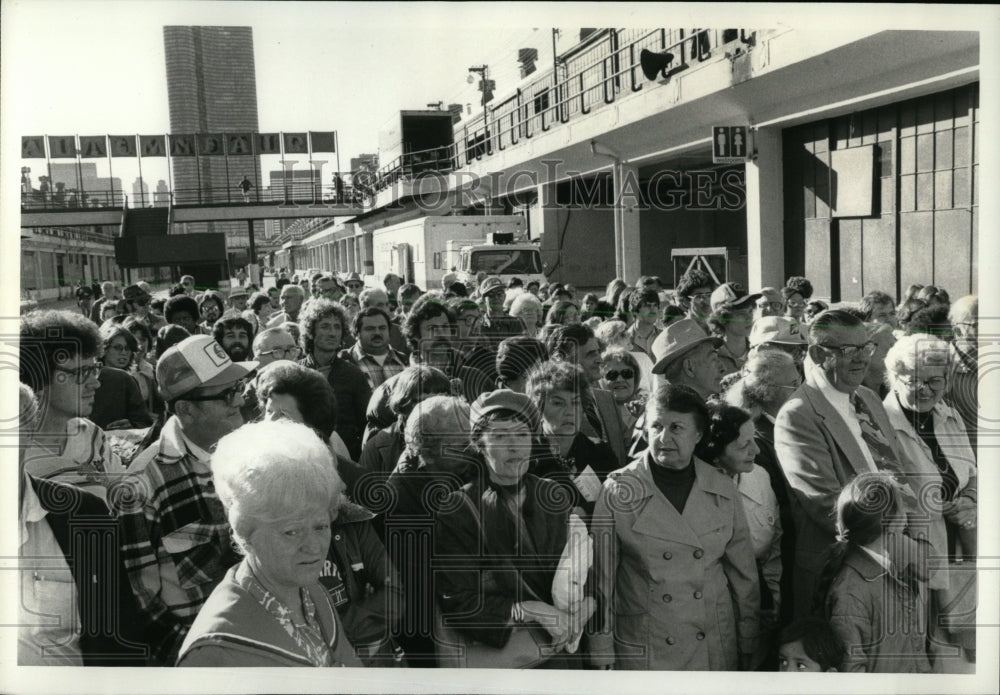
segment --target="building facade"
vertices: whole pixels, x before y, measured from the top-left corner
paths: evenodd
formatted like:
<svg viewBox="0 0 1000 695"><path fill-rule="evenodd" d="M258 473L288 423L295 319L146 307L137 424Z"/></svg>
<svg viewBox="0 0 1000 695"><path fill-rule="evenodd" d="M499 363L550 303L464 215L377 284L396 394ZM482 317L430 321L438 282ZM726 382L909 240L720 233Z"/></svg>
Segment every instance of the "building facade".
<svg viewBox="0 0 1000 695"><path fill-rule="evenodd" d="M165 26L163 30L171 133L250 133L259 131L253 36L251 27L227 26ZM242 200L238 185L245 175L258 191L261 184L259 158L251 155L230 157L172 157L171 162L175 200L185 199L205 203L237 203ZM247 224L243 222L216 221L185 224L184 232L222 232L226 234L227 248L232 251L246 249L249 243ZM263 223L255 223L255 233L263 234Z"/></svg>

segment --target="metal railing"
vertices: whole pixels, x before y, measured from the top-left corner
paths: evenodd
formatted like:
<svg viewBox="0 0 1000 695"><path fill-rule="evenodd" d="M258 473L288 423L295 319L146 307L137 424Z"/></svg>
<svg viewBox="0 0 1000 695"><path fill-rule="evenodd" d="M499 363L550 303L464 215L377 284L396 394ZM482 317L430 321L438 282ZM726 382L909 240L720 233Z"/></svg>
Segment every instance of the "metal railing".
<svg viewBox="0 0 1000 695"><path fill-rule="evenodd" d="M262 189L254 188L245 196L237 186L182 188L152 196L153 206L165 204L164 194L173 206L308 205L343 205L347 207L369 207L377 194L398 183L407 183L429 173L440 174L454 171L572 121L644 88L660 86L664 78L651 82L644 77L640 60L642 49L673 55L665 70L667 77L713 58L723 59L723 46L735 53L752 50L758 32L745 29L603 29L562 54L558 65L542 73L528 85L521 87L454 132L455 142L450 145L405 153L373 172L342 173L327 179L329 183L298 179ZM22 210L85 209L100 207L124 208L129 202L122 192L44 191L22 192Z"/></svg>
<svg viewBox="0 0 1000 695"><path fill-rule="evenodd" d="M121 191L86 191L77 189L37 190L21 191L21 211L45 211L49 210L82 211L98 209L122 209L127 205L128 197Z"/></svg>
<svg viewBox="0 0 1000 695"><path fill-rule="evenodd" d="M539 74L537 79L487 108L486 122L481 115L455 131L455 142L449 146L404 154L378 170L372 187L377 193L401 181L411 180L426 171L447 172L456 170L565 124L578 116L585 116L623 96L642 90L648 82L642 72L640 57L643 48L657 53L670 52L674 57L666 69L669 76L712 58L723 58L721 49L735 43L732 53L750 50L755 43L757 31L744 29L658 29L604 29L564 53L559 66Z"/></svg>
<svg viewBox="0 0 1000 695"><path fill-rule="evenodd" d="M409 181L422 174L429 172L446 173L457 168L456 149L454 145L449 145L406 153L382 167L375 173L373 178L365 177L364 185L372 191L377 193L401 181ZM359 172L355 179L360 178L366 172Z"/></svg>
<svg viewBox="0 0 1000 695"><path fill-rule="evenodd" d="M210 185L188 188L175 188L170 193L172 206L232 206L255 205L315 205L319 204L352 206L359 204L362 198L350 183L339 182L324 183L298 179L259 190L252 190L244 197L240 190L233 191L228 188L217 188Z"/></svg>
<svg viewBox="0 0 1000 695"><path fill-rule="evenodd" d="M584 65L574 70L569 60L557 69L549 70L532 83L520 89L487 111L487 122L481 117L463 126L460 139L456 144L461 167L483 159L540 133L570 122L574 116L590 114L593 110L614 103L619 97L642 90L648 82L641 71L640 55L643 48L657 53L668 52L674 57L667 70L671 75L714 57L722 58L721 47L739 42L733 52L751 49L755 42L756 31L742 29L659 29L652 30L604 30L601 41L588 41L592 44L572 57L572 62Z"/></svg>

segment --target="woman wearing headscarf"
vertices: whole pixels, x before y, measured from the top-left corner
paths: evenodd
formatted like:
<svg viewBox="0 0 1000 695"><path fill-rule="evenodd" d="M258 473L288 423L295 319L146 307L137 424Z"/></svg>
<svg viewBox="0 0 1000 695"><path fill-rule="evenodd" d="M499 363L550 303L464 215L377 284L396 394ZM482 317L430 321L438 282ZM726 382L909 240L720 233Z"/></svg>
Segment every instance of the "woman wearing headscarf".
<svg viewBox="0 0 1000 695"><path fill-rule="evenodd" d="M561 573L557 587L557 573L566 555L585 554L589 547L566 545L583 523L571 511L573 500L558 483L528 473L533 436L539 429L539 413L529 397L503 388L480 396L471 407L472 443L484 460L480 475L443 499L435 526L435 590L444 619L464 638L482 643L495 657L495 667L524 665L504 660L511 655L505 650L516 629L537 624L547 633L544 644L538 644L532 665L562 668L578 667L581 662L562 651L574 651L594 607L593 599L585 594L586 562L581 558L574 571ZM559 600L572 593L575 599L566 605Z"/></svg>

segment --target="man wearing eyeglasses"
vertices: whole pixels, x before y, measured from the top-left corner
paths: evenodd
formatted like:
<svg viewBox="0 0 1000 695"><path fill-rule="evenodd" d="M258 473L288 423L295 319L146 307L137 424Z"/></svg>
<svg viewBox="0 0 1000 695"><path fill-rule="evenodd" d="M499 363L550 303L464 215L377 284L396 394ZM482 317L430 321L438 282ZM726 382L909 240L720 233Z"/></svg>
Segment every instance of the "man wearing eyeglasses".
<svg viewBox="0 0 1000 695"><path fill-rule="evenodd" d="M712 311L711 298L716 285L709 274L699 268L692 268L683 275L677 285L675 295L686 303L687 317L695 321L698 327L702 328L706 335L711 335L707 325L707 320Z"/></svg>
<svg viewBox="0 0 1000 695"><path fill-rule="evenodd" d="M297 361L301 355L301 350L292 335L282 328L269 328L259 333L253 341L253 354L259 369L277 360L286 360Z"/></svg>
<svg viewBox="0 0 1000 695"><path fill-rule="evenodd" d="M876 348L863 322L851 313L837 309L820 312L809 327L808 364L805 381L778 412L774 429L775 451L792 493L792 511L795 519L797 544L795 553L794 612L797 618L808 615L821 573L837 533L834 525L836 497L854 477L864 472L885 472L897 477L903 487L904 508L915 512L915 497L905 493L907 480L902 473L903 455L879 396L862 386Z"/></svg>
<svg viewBox="0 0 1000 695"><path fill-rule="evenodd" d="M801 330L803 326L779 315L763 316L754 322L749 335L750 355L768 351L778 351L786 353L792 357L800 376L804 374L803 365L808 344L806 339Z"/></svg>
<svg viewBox="0 0 1000 695"><path fill-rule="evenodd" d="M24 458L25 472L38 478L51 480L75 486L106 500L108 490L125 472L122 462L105 440L104 432L90 420L100 382L101 365L96 361L101 349L101 339L96 325L80 314L68 311L36 311L23 316L20 329L20 380L32 388L39 399L40 417L31 431L21 432L27 444Z"/></svg>
<svg viewBox="0 0 1000 695"><path fill-rule="evenodd" d="M153 660L158 665L172 665L186 633L205 600L229 568L238 561L225 513L213 485L209 453L220 438L244 424L240 411L245 380L258 366L257 362L233 362L219 344L209 336L198 335L187 338L164 352L158 361L156 371L158 386L171 415L164 425L159 439L129 466L128 491L117 500L123 556L134 593L147 620Z"/></svg>
<svg viewBox="0 0 1000 695"><path fill-rule="evenodd" d="M760 297L756 300L753 318L756 320L766 317L779 317L784 315L785 309L785 304L784 299L781 293L777 288L771 287L764 287L759 291Z"/></svg>

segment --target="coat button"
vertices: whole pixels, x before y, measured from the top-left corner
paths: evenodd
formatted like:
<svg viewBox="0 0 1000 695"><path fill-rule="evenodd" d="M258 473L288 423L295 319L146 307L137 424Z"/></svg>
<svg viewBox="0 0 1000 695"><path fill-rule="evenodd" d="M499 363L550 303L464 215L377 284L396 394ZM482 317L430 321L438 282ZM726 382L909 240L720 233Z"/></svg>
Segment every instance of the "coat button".
<svg viewBox="0 0 1000 695"><path fill-rule="evenodd" d="M338 534L334 536L335 541L336 540L339 541L341 540L341 536Z"/></svg>
<svg viewBox="0 0 1000 695"><path fill-rule="evenodd" d="M700 640L704 640L705 636L704 632L699 631L696 635L696 639L700 641Z"/></svg>
<svg viewBox="0 0 1000 695"><path fill-rule="evenodd" d="M700 559L704 556L704 551L701 549L696 549L693 554L694 558L696 559Z"/></svg>
<svg viewBox="0 0 1000 695"><path fill-rule="evenodd" d="M672 596L669 594L664 594L663 597L663 602L668 603L672 601Z"/></svg>
<svg viewBox="0 0 1000 695"><path fill-rule="evenodd" d="M662 557L666 560L671 560L672 558L672 553L668 552L664 552Z"/></svg>
<svg viewBox="0 0 1000 695"><path fill-rule="evenodd" d="M674 645L676 642L675 638L671 637L667 637L665 641L669 645Z"/></svg>
<svg viewBox="0 0 1000 695"><path fill-rule="evenodd" d="M702 593L701 591L698 591L694 592L694 598L697 599L701 599L703 594Z"/></svg>

